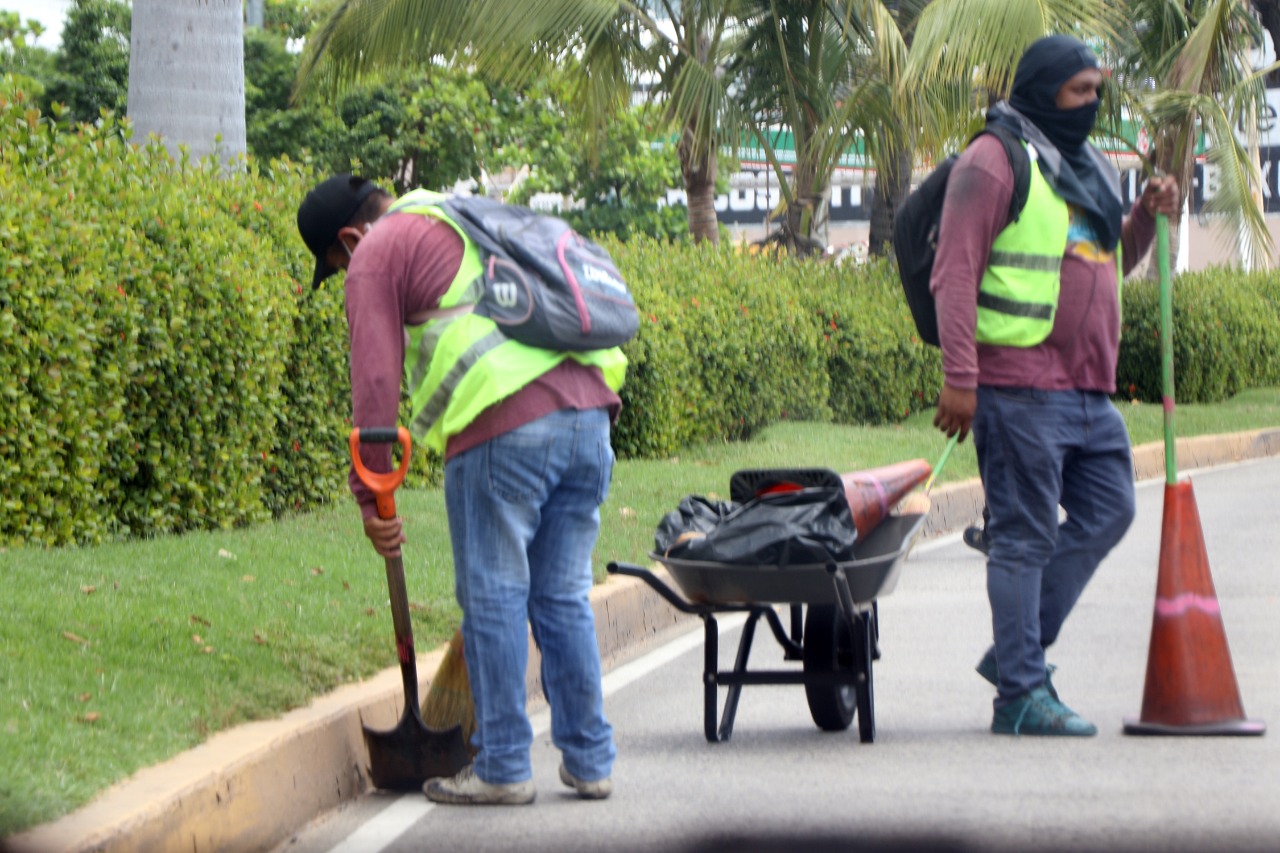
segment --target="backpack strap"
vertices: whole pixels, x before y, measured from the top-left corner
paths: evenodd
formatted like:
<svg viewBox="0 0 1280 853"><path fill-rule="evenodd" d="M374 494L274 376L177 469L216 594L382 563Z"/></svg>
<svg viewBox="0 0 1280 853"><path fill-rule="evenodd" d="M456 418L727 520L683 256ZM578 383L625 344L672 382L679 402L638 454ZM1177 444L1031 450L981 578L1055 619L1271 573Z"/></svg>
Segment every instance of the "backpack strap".
<svg viewBox="0 0 1280 853"><path fill-rule="evenodd" d="M989 124L971 138L970 144L983 134L989 134L998 138L1003 144L1013 172L1014 188L1010 203L1009 216L1010 223L1017 221L1029 195L1030 179L1030 157L1022 139L1003 126L996 124Z"/></svg>

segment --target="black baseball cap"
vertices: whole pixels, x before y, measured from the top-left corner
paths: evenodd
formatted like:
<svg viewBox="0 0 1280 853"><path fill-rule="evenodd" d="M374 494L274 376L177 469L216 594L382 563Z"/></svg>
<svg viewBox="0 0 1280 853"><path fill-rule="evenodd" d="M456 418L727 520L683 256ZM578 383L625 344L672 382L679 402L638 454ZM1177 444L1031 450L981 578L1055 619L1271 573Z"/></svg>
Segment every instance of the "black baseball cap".
<svg viewBox="0 0 1280 853"><path fill-rule="evenodd" d="M305 197L299 207L297 215L298 229L304 241L316 259L313 288L318 288L325 279L338 270L325 262L326 251L336 242L339 230L346 226L367 197L380 189L372 181L347 174L339 174L331 177L314 187Z"/></svg>

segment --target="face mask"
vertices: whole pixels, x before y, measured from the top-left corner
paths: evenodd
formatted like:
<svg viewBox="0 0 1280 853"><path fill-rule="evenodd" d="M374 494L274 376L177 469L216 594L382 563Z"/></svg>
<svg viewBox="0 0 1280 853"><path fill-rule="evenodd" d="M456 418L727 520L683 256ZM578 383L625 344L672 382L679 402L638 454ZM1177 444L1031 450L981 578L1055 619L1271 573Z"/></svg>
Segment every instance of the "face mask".
<svg viewBox="0 0 1280 853"><path fill-rule="evenodd" d="M1069 110L1059 110L1053 133L1051 137L1055 143L1069 147L1075 147L1085 143L1095 124L1101 102L1095 100L1089 104Z"/></svg>

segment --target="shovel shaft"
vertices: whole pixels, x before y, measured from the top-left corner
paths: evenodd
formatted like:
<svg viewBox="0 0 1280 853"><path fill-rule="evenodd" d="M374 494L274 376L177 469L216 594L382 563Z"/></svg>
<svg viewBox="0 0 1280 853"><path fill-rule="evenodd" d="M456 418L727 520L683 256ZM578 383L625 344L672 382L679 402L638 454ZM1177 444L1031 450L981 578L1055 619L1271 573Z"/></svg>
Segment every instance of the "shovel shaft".
<svg viewBox="0 0 1280 853"><path fill-rule="evenodd" d="M401 671L405 704L399 723L392 730L380 731L364 727L364 737L369 756L369 777L375 787L391 790L419 790L427 779L454 775L465 766L469 758L460 725L439 732L425 725L421 717L414 643L402 557L385 557L386 572L397 653ZM361 480L375 494L379 517L389 520L396 517L394 491L401 483L409 465L411 441L408 431L402 427L352 430L349 440L353 466ZM360 449L361 442L383 444L400 443L402 450L400 467L387 473L370 472L362 463Z"/></svg>
<svg viewBox="0 0 1280 853"><path fill-rule="evenodd" d="M403 480L409 465L412 441L408 432L403 426L381 428L358 428L351 431L349 441L353 465L360 479L375 495L379 517L386 519L396 517L394 493ZM418 683L416 671L416 658L402 557L386 557L386 571L397 652L402 674L407 705L417 708L418 704ZM402 449L399 467L387 473L371 472L361 461L360 448L362 443L379 444L399 443Z"/></svg>
<svg viewBox="0 0 1280 853"><path fill-rule="evenodd" d="M386 570L397 652L400 665L407 706L418 707L418 682L416 670L416 656L402 558L389 556L386 560Z"/></svg>

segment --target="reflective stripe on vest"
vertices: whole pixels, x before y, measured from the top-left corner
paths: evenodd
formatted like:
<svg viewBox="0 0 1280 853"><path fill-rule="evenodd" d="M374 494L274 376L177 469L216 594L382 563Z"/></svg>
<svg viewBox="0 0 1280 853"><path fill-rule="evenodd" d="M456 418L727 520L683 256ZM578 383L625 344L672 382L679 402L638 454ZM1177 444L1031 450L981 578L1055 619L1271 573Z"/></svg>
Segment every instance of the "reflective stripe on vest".
<svg viewBox="0 0 1280 853"><path fill-rule="evenodd" d="M461 228L439 209L438 204L447 196L417 189L396 200L387 213L414 213L438 219L450 225L463 238L464 254L458 271L439 304L441 313L421 324L406 328L405 373L410 391L411 429L429 448L443 454L448 438L459 433L487 408L514 393L568 358L600 369L606 385L616 392L622 387L627 361L620 348L577 353L561 353L532 347L507 338L492 320L464 310L476 301L483 283L483 268L478 249Z"/></svg>
<svg viewBox="0 0 1280 853"><path fill-rule="evenodd" d="M1052 331L1060 287L1060 270L1066 247L1070 216L1067 203L1054 192L1036 164L1034 148L1027 146L1032 162L1028 198L1017 220L1001 231L994 242L979 289L976 338L979 343L1023 347L1030 347L1042 342Z"/></svg>

